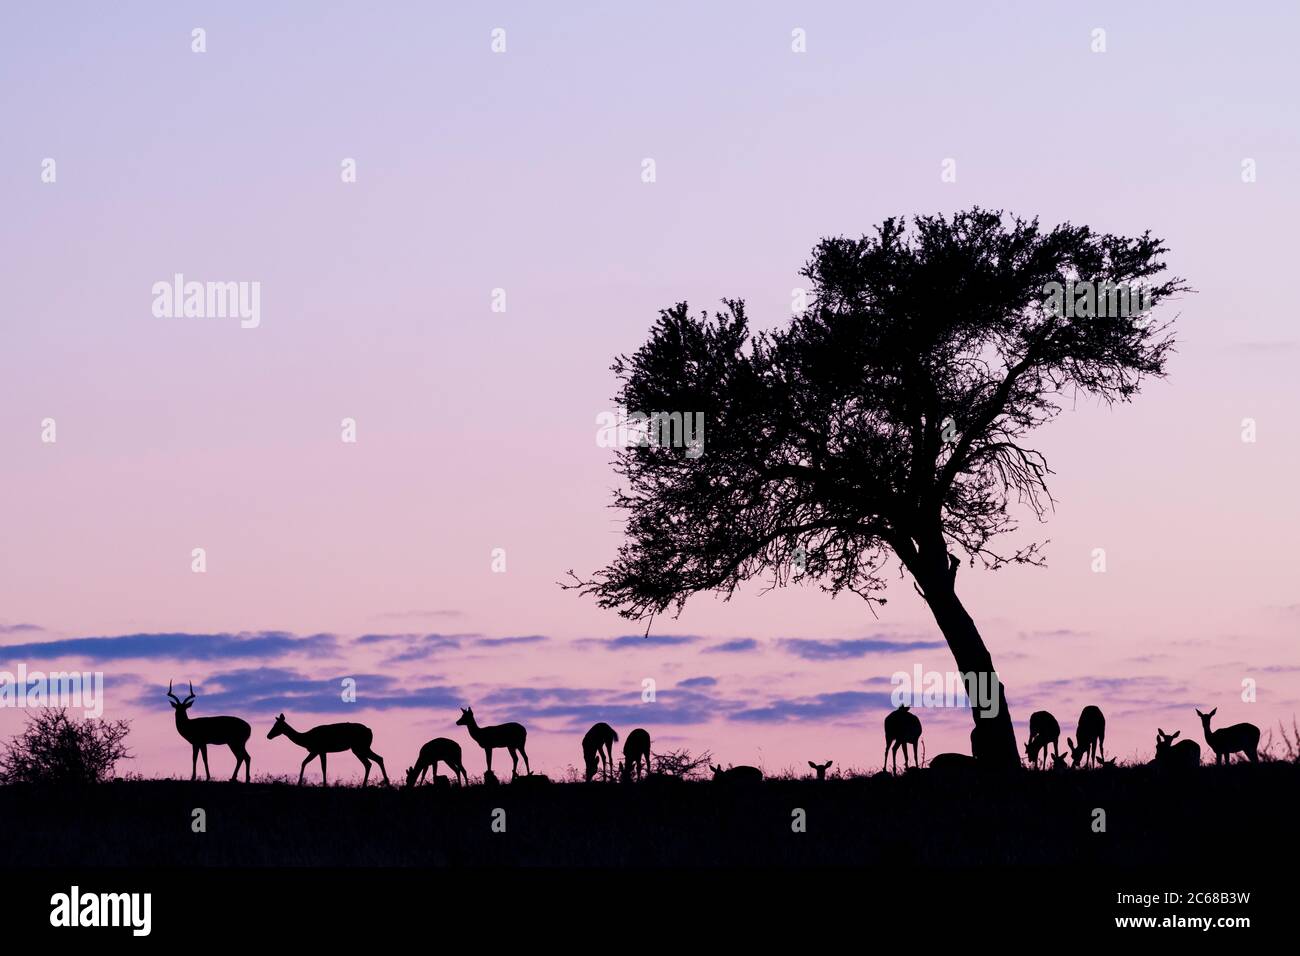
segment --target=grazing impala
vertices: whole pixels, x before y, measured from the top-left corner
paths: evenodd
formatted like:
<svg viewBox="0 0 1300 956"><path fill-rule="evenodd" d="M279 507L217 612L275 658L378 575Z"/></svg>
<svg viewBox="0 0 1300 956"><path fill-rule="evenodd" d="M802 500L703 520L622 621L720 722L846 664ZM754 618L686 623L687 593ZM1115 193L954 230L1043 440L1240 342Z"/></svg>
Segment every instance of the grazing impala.
<svg viewBox="0 0 1300 956"><path fill-rule="evenodd" d="M1158 728L1155 755L1155 763L1160 766L1175 767L1197 767L1200 763L1200 746L1194 741L1186 738L1174 745L1174 741L1181 734L1177 730L1171 735Z"/></svg>
<svg viewBox="0 0 1300 956"><path fill-rule="evenodd" d="M620 768L621 777L624 781L641 777L641 764L644 760L644 773L649 776L650 772L651 739L647 731L641 728L637 728L630 733L624 743L623 751L624 759Z"/></svg>
<svg viewBox="0 0 1300 956"><path fill-rule="evenodd" d="M1215 731L1211 731L1210 722L1217 712L1217 707L1208 713L1201 713L1198 708L1196 711L1202 722L1205 738L1216 757L1216 764L1230 763L1231 753L1242 752L1254 763L1258 761L1259 727L1249 723L1240 723Z"/></svg>
<svg viewBox="0 0 1300 956"><path fill-rule="evenodd" d="M892 746L893 760L893 771L896 772L897 753L901 744L904 755L905 770L908 766L907 745L912 744L913 762L919 764L917 757L917 744L922 732L921 722L909 709L908 705L900 705L898 709L888 714L884 721L886 740L885 759L888 763Z"/></svg>
<svg viewBox="0 0 1300 956"><path fill-rule="evenodd" d="M443 762L452 770L458 783L464 786L468 786L468 776L462 764L462 750L458 743L448 738L438 737L429 741L421 747L415 767L408 768L406 775L406 786L410 787L423 782L428 771L432 769L435 787L442 781L442 785L450 786L448 778L439 776L437 772L438 763Z"/></svg>
<svg viewBox="0 0 1300 956"><path fill-rule="evenodd" d="M251 726L245 721L235 716L216 716L191 719L187 713L196 696L190 681L190 693L183 702L172 692L172 684L169 680L168 697L175 712L176 727L181 736L192 745L192 781L196 779L197 761L201 753L203 759L206 778L210 780L207 749L209 745L229 746L236 758L235 770L230 780L236 781L241 762L245 769L245 781L249 782L251 763L246 747L247 742L251 734Z"/></svg>
<svg viewBox="0 0 1300 956"><path fill-rule="evenodd" d="M463 708L461 718L455 723L459 726L466 726L472 739L484 749L486 758L487 770L491 770L492 750L499 748L507 749L512 759L512 778L517 776L518 755L524 756L527 774L532 774L525 748L526 730L523 725L513 722L485 727L478 727L471 708Z"/></svg>
<svg viewBox="0 0 1300 956"><path fill-rule="evenodd" d="M340 723L321 725L304 732L297 731L288 725L283 712L277 718L267 737L271 739L283 735L309 752L300 767L299 785L302 784L306 765L312 760L319 756L322 770L322 785L327 785L326 774L326 754L350 751L362 762L365 769L362 787L367 784L372 760L379 764L385 785L389 784L383 759L371 749L374 734L369 727L356 723Z"/></svg>
<svg viewBox="0 0 1300 956"><path fill-rule="evenodd" d="M1029 725L1029 741L1024 746L1030 765L1037 768L1040 762L1046 767L1049 756L1059 755L1059 741L1060 725L1053 715L1046 711L1038 711L1031 714ZM1052 746L1053 755L1047 753L1048 743Z"/></svg>
<svg viewBox="0 0 1300 956"><path fill-rule="evenodd" d="M1090 759L1090 763L1095 767L1097 762L1099 747L1101 758L1104 762L1105 719L1100 709L1092 705L1083 707L1078 722L1076 732L1078 739L1077 747L1072 738L1066 737L1072 765L1077 767L1085 757Z"/></svg>
<svg viewBox="0 0 1300 956"><path fill-rule="evenodd" d="M582 743L586 777L586 781L590 782L597 773L598 767L603 770L604 777L608 780L612 756L612 744L619 740L618 735L611 726L603 722L598 722L585 734Z"/></svg>

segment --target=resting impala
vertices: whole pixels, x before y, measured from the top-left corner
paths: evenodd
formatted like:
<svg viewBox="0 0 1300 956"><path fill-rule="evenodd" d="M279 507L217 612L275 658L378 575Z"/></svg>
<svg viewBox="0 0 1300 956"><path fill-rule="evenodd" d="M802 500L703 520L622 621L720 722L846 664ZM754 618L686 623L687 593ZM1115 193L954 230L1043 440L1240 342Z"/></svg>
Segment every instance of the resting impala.
<svg viewBox="0 0 1300 956"><path fill-rule="evenodd" d="M182 702L173 692L170 680L168 696L175 711L175 724L180 735L192 745L192 781L196 779L197 759L202 754L207 780L211 779L209 770L207 749L210 744L229 746L236 757L235 770L231 780L236 781L241 763L245 766L245 782L249 782L251 763L246 747L251 731L250 725L242 719L231 716L216 716L190 719L187 712L195 698L191 681L189 695Z"/></svg>
<svg viewBox="0 0 1300 956"><path fill-rule="evenodd" d="M1180 735L1179 731L1167 735L1161 728L1157 728L1157 737L1154 762L1159 766L1178 767L1197 767L1200 763L1200 746L1189 738L1173 743Z"/></svg>
<svg viewBox="0 0 1300 956"><path fill-rule="evenodd" d="M808 761L808 765L816 772L816 779L819 781L825 781L826 770L832 765L833 761L829 760L822 764L818 764L812 761Z"/></svg>
<svg viewBox="0 0 1300 956"><path fill-rule="evenodd" d="M1216 764L1230 763L1231 753L1242 752L1253 762L1258 762L1258 747L1260 732L1258 727L1249 723L1240 723L1211 732L1210 722L1217 712L1217 707L1208 713L1201 713L1198 708L1196 711L1202 722L1205 739L1216 755Z"/></svg>
<svg viewBox="0 0 1300 956"><path fill-rule="evenodd" d="M297 731L288 724L282 712L277 718L267 737L271 739L283 735L309 752L300 767L299 785L302 784L306 765L312 760L319 756L322 770L322 786L327 785L326 772L326 754L350 750L361 761L365 769L362 787L367 784L372 760L379 764L385 785L389 783L382 758L371 749L373 734L369 727L356 723L340 723L321 725L304 732Z"/></svg>
<svg viewBox="0 0 1300 956"><path fill-rule="evenodd" d="M523 725L513 722L485 727L478 727L471 708L463 708L461 718L456 722L458 726L466 726L472 739L485 750L487 770L491 771L492 750L498 748L506 748L512 759L512 778L517 776L518 755L522 755L525 761L527 774L532 774L525 749L526 731Z"/></svg>

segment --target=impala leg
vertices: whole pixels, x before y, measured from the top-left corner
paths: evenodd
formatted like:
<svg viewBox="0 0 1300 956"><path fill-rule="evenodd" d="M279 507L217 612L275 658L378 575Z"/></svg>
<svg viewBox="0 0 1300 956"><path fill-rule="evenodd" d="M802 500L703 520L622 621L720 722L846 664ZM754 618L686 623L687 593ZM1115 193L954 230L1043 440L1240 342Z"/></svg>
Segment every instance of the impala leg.
<svg viewBox="0 0 1300 956"><path fill-rule="evenodd" d="M489 771L492 769L492 748L485 748L486 769Z"/></svg>
<svg viewBox="0 0 1300 956"><path fill-rule="evenodd" d="M389 785L389 781L383 759L371 749L369 756L380 766L383 779L385 786ZM435 768L435 778L436 776L436 766Z"/></svg>
<svg viewBox="0 0 1300 956"><path fill-rule="evenodd" d="M196 780L197 765L199 750L198 745L193 745L192 758L192 772L191 781Z"/></svg>
<svg viewBox="0 0 1300 956"><path fill-rule="evenodd" d="M364 768L363 782L362 786L365 787L368 782L368 778L371 766L370 760L364 755L358 751L354 751L354 753L362 763Z"/></svg>
<svg viewBox="0 0 1300 956"><path fill-rule="evenodd" d="M211 779L208 761L208 751L207 744L203 744L201 747L201 752L205 768L205 775L208 782Z"/></svg>
<svg viewBox="0 0 1300 956"><path fill-rule="evenodd" d="M307 757L302 762L300 769L300 775L298 783L301 786L303 782L303 777L307 764L314 759L316 755L309 753Z"/></svg>
<svg viewBox="0 0 1300 956"><path fill-rule="evenodd" d="M531 769L528 757L526 753L526 750L522 744L519 748L519 750L525 762L527 774L531 775Z"/></svg>
<svg viewBox="0 0 1300 956"><path fill-rule="evenodd" d="M518 758L516 749L513 747L508 747L508 752L512 760L512 781L517 775L517 768Z"/></svg>
<svg viewBox="0 0 1300 956"><path fill-rule="evenodd" d="M327 786L326 769L326 755L323 751L320 755L320 761L322 769L322 786Z"/></svg>

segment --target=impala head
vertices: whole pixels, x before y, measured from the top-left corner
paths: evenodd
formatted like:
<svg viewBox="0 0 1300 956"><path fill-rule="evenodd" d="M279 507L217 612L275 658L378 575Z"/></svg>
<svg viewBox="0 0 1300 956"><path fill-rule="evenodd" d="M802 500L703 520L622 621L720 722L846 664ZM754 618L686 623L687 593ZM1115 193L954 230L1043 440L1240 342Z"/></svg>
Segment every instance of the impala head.
<svg viewBox="0 0 1300 956"><path fill-rule="evenodd" d="M714 775L714 780L722 776L724 772L720 766L709 765L711 770Z"/></svg>
<svg viewBox="0 0 1300 956"><path fill-rule="evenodd" d="M1067 767L1067 754L1053 754L1052 757L1053 765L1053 769L1058 770L1065 770Z"/></svg>
<svg viewBox="0 0 1300 956"><path fill-rule="evenodd" d="M826 771L834 761L827 761L822 764L818 764L809 760L808 764L816 773L819 780L824 779Z"/></svg>
<svg viewBox="0 0 1300 956"><path fill-rule="evenodd" d="M1070 752L1071 765L1077 767L1081 759L1086 753L1088 748L1084 745L1076 746L1072 738L1067 737L1067 746Z"/></svg>
<svg viewBox="0 0 1300 956"><path fill-rule="evenodd" d="M456 725L461 726L467 726L472 723L474 719L473 717L472 708L461 708L461 717L457 720Z"/></svg>
<svg viewBox="0 0 1300 956"><path fill-rule="evenodd" d="M175 695L172 690L172 683L169 679L169 688L167 694L173 708L179 712L184 712L189 708L195 698L191 681L189 685L190 691L186 699L182 700Z"/></svg>
<svg viewBox="0 0 1300 956"><path fill-rule="evenodd" d="M1161 729L1157 727L1157 737L1156 748L1159 750L1169 747L1172 743L1180 734L1180 732L1175 732L1171 735L1167 734Z"/></svg>
<svg viewBox="0 0 1300 956"><path fill-rule="evenodd" d="M1210 719L1214 717L1217 712L1217 707L1207 713L1203 713L1196 708L1196 712L1202 721L1203 724L1208 728Z"/></svg>
<svg viewBox="0 0 1300 956"><path fill-rule="evenodd" d="M272 739L285 733L288 727L283 712L276 719L271 731L267 734L267 739Z"/></svg>

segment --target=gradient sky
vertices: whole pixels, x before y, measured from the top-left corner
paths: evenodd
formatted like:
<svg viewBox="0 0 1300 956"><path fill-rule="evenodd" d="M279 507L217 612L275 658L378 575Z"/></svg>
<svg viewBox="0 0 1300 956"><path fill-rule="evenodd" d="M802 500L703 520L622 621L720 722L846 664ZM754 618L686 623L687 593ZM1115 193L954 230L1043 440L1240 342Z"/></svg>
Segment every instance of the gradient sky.
<svg viewBox="0 0 1300 956"><path fill-rule="evenodd" d="M452 724L465 702L486 722L526 721L535 768L554 774L580 761L578 737L593 720L649 728L658 749L683 746L776 771L814 759L878 767L892 672L953 666L936 626L906 580L875 619L863 602L806 589L693 601L678 620L657 619L653 636L555 585L569 567L587 573L608 561L620 541L610 452L595 444L596 415L612 407L611 356L638 347L661 306L744 297L759 329L784 322L799 269L819 236L864 233L885 216L984 206L1168 240L1171 267L1198 291L1174 303L1179 353L1131 407L1082 400L1036 436L1055 471L1056 512L1015 539L1048 538L1049 568L960 573L959 590L991 647L1021 733L1032 709L1052 709L1069 734L1084 703L1107 712L1109 753L1149 754L1157 725L1200 739L1193 706L1269 728L1296 715L1300 672L1296 483L1300 349L1292 283L1300 167L1296 7L1281 3L1238 15L1211 4L944 4L486 4L465 11L438 4L24 4L0 12L0 257L5 301L0 337L0 666L103 670L110 716L133 719L134 772L183 774L189 757L162 696L169 677L196 683L195 716L237 712L254 724L253 770L292 772L302 751L263 736L281 709L297 727L344 718L369 722L392 772L406 766L429 736L468 737ZM261 282L261 324L153 317L151 286L179 271L191 279ZM927 753L968 749L966 711L925 711ZM22 712L0 709L0 736L21 727ZM207 574L190 572L192 548L207 549ZM358 442L340 441L341 418L357 419ZM358 680L358 702L339 700L343 677ZM207 30L207 53L190 52L192 28ZM940 163L957 159L957 183L940 182ZM57 420L57 444L40 442L44 418ZM492 548L506 549L507 573L491 572ZM494 27L506 29L507 53L490 52ZM1091 573L1095 547L1107 549L1108 572ZM807 53L790 52L794 28L807 30ZM339 179L345 157L357 160L357 183ZM657 701L641 703L642 679L657 681ZM44 158L57 161L57 182L40 182ZM507 312L491 311L492 289L506 289ZM1107 52L1089 51L1096 27L1106 29ZM1257 680L1258 701L1241 701L1244 678ZM1242 419L1255 419L1258 441L1242 442ZM640 181L645 157L656 160L657 182ZM1255 160L1258 181L1242 183L1243 159Z"/></svg>

